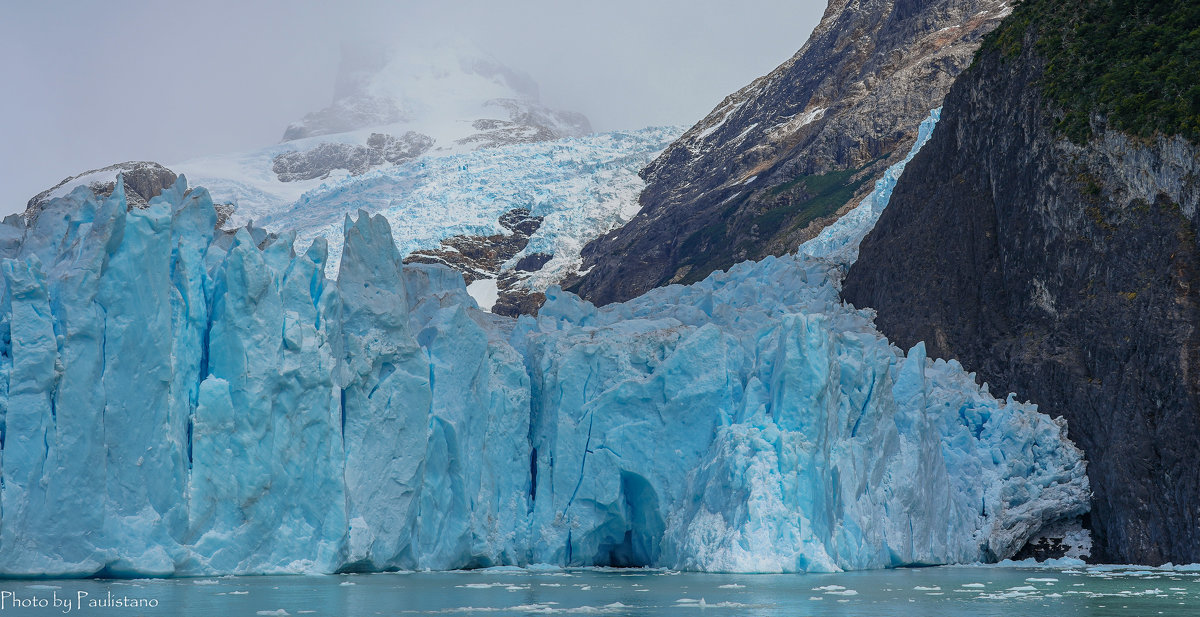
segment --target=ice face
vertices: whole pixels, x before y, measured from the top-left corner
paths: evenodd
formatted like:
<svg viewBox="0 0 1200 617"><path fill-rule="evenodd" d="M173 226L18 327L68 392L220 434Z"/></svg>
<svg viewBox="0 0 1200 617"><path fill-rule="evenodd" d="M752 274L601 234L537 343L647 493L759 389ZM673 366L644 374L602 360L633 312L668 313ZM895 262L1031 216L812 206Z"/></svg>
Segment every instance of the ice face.
<svg viewBox="0 0 1200 617"><path fill-rule="evenodd" d="M920 344L904 355L873 329L869 315L839 303L835 264L802 256L743 263L689 287L669 286L625 303L599 308L556 290L537 318L521 318L513 337L529 363L534 393L532 443L539 455L532 553L533 560L578 565L610 562L729 572L831 571L908 565L984 561L1014 553L1038 524L1085 510L1088 496L1081 455L1065 438L1064 427L1027 404L994 399L954 362L930 361Z"/></svg>
<svg viewBox="0 0 1200 617"><path fill-rule="evenodd" d="M511 320L480 311L457 273L439 266L404 266L387 219L362 213L346 219L337 280L326 277L329 255L322 240L296 255L291 236L273 237L251 228L215 232L211 198L182 179L143 210L128 211L121 190L99 203L83 189L50 204L29 230L13 219L5 236L20 237L0 265L0 479L0 573L8 575L171 575L443 569L513 564L650 565L710 571L821 571L990 560L1009 556L1044 523L1086 511L1088 490L1081 453L1066 439L1064 426L1024 403L996 400L956 363L927 359L921 344L904 354L875 331L869 315L839 302L837 265L800 255L742 264L688 287L673 286L599 309L552 286L539 317Z"/></svg>

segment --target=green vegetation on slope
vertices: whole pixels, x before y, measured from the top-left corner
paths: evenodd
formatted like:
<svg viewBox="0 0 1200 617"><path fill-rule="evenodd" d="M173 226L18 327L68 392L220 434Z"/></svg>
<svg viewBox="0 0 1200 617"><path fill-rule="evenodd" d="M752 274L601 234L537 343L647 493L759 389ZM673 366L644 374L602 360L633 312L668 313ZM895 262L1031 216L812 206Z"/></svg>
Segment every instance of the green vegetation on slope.
<svg viewBox="0 0 1200 617"><path fill-rule="evenodd" d="M849 201L869 177L854 178L864 167L835 171L820 174L804 175L765 191L760 212L749 216L744 224L755 230L736 243L731 241L730 225L743 202L732 203L716 221L695 232L683 241L679 252L685 256L683 263L691 268L679 282L689 284L703 279L716 270L726 268L744 259L760 259L765 256L763 249L768 243L767 239L802 228L819 218L830 216Z"/></svg>
<svg viewBox="0 0 1200 617"><path fill-rule="evenodd" d="M1159 134L1180 134L1195 142L1200 140L1200 0L1024 0L986 42L983 49L998 48L1008 57L1020 52L1026 35L1033 27L1037 51L1047 62L1042 86L1044 94L1066 113L1057 127L1078 144L1092 137L1088 117L1093 111L1105 114L1111 127L1144 138Z"/></svg>

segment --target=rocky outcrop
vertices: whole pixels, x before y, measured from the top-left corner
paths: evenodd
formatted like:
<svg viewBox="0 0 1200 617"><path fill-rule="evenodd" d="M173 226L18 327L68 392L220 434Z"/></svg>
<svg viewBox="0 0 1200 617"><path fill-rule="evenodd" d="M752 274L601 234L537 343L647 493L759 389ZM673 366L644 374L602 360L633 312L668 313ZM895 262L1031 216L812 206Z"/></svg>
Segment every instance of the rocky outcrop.
<svg viewBox="0 0 1200 617"><path fill-rule="evenodd" d="M236 205L231 203L218 203L213 205L217 216L216 221L216 227L219 229L224 228L233 216L236 211Z"/></svg>
<svg viewBox="0 0 1200 617"><path fill-rule="evenodd" d="M532 143L588 134L592 131L587 117L575 112L557 111L515 99L493 99L485 103L486 108L502 110L508 120L494 119L477 119L471 124L478 133L459 139L456 143L482 149L522 143Z"/></svg>
<svg viewBox="0 0 1200 617"><path fill-rule="evenodd" d="M118 174L122 176L129 208L145 208L149 201L174 184L178 176L169 169L155 162L138 161L129 161L87 171L69 177L52 187L38 194L29 200L23 218L31 226L47 202L52 198L64 196L78 186L87 186L97 197L106 197L112 194Z"/></svg>
<svg viewBox="0 0 1200 617"><path fill-rule="evenodd" d="M531 237L541 226L543 218L535 216L526 208L516 208L502 215L498 223L510 233L485 236L458 235L442 240L440 249L416 251L405 257L404 263L442 264L462 273L465 282L469 284L481 279L496 279L498 299L491 309L493 313L515 317L521 314L535 314L545 300L544 294L518 284L531 273L541 269L553 256L542 253L535 253L524 256L511 268L503 268L504 264L526 248Z"/></svg>
<svg viewBox="0 0 1200 617"><path fill-rule="evenodd" d="M359 175L386 163L397 164L409 161L423 154L432 147L434 140L429 136L413 131L408 131L398 137L388 134L372 133L364 145L335 142L324 142L308 150L283 153L274 158L272 169L281 182L288 182L321 178L336 170L346 170L352 175Z"/></svg>
<svg viewBox="0 0 1200 617"><path fill-rule="evenodd" d="M627 225L590 243L583 252L585 276L571 288L587 299L600 304L624 300L661 285L692 282L744 260L789 252L833 221L870 188L885 169L902 158L914 140L920 122L941 103L953 80L968 65L983 36L1010 11L1004 0L833 0L807 43L792 59L723 101L641 173L648 183L641 197L641 213Z"/></svg>
<svg viewBox="0 0 1200 617"><path fill-rule="evenodd" d="M1200 328L1200 256L1196 235L1200 197L1200 147L1180 137L1132 138L1107 126L1104 116L1091 114L1090 140L1075 144L1058 130L1064 113L1043 95L1046 64L1035 50L1032 31L1016 35L1015 54L990 45L949 92L937 131L906 170L878 224L862 244L859 258L845 281L844 298L856 306L876 309L876 325L898 346L925 341L931 357L956 358L999 393L1010 392L1037 403L1044 413L1067 418L1071 438L1087 453L1093 497L1090 518L1096 559L1127 563L1200 562Z"/></svg>
<svg viewBox="0 0 1200 617"><path fill-rule="evenodd" d="M20 215L23 226L32 226L51 199L65 196L79 186L85 186L98 198L110 197L115 189L118 174L122 177L128 208L144 209L149 206L149 201L174 185L178 177L176 173L156 162L143 162L129 161L83 172L69 177L52 187L41 192L29 200L25 212ZM235 203L214 203L217 215L216 228L223 228L238 208Z"/></svg>

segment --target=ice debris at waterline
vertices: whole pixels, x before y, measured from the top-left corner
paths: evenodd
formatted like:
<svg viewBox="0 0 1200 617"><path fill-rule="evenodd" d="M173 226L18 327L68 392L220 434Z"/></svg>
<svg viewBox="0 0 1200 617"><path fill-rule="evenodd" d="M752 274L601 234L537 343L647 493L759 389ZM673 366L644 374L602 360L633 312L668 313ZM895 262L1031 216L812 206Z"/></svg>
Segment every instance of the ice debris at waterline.
<svg viewBox="0 0 1200 617"><path fill-rule="evenodd" d="M98 202L82 189L49 204L28 229L14 216L0 226L0 411L3 415L0 515L0 572L6 575L160 575L442 569L512 564L647 565L718 571L816 571L991 560L1011 556L1042 524L1086 511L1088 490L1081 453L1066 439L1064 426L1027 405L994 399L954 362L929 361L920 345L903 355L873 329L868 314L842 306L829 262L799 256L742 264L689 287L671 286L602 310L553 288L539 317L515 321L478 311L457 273L439 266L403 266L385 218L363 214L347 223L338 279L326 279L324 243L294 255L291 241L250 229L217 232L210 196L182 180L145 208L128 211L120 182L111 198Z"/></svg>

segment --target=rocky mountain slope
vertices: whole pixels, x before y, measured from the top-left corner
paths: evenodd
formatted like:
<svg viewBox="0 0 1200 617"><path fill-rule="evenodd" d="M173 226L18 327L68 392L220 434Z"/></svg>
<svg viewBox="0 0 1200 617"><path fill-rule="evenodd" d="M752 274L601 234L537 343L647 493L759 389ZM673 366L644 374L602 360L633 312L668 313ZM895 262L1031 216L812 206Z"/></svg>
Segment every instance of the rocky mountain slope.
<svg viewBox="0 0 1200 617"><path fill-rule="evenodd" d="M647 184L640 198L641 211L633 221L589 244L584 251L584 274L570 289L599 304L631 298L659 285L693 282L740 261L789 252L821 230L866 194L885 169L902 158L915 139L918 125L942 100L954 79L968 64L981 39L1011 10L1004 0L833 0L806 45L791 60L727 98L642 172Z"/></svg>
<svg viewBox="0 0 1200 617"><path fill-rule="evenodd" d="M1091 518L1096 559L1127 563L1200 562L1200 286L1200 255L1196 233L1200 210L1200 8L1195 3L1073 0L1065 3L1030 0L1018 7L951 90L932 139L910 164L845 283L844 299L879 312L875 324L899 346L925 340L931 356L957 358L997 392L1014 391L1053 416L1066 416L1072 437L1087 453L1093 495Z"/></svg>

